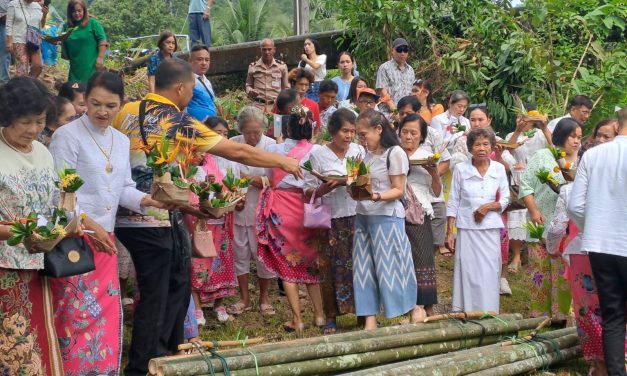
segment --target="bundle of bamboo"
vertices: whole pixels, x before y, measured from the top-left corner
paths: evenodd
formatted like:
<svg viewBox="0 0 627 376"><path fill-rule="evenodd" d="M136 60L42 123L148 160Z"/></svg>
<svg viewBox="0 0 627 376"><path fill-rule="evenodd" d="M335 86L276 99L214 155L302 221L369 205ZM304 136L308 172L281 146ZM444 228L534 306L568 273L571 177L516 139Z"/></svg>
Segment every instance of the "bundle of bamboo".
<svg viewBox="0 0 627 376"><path fill-rule="evenodd" d="M437 375L476 375L487 376L514 375L545 367L563 361L574 359L581 356L581 350L575 327L548 332L528 338L513 341L510 345L501 343L457 352L401 362L386 365L342 374L346 376L382 376L420 374Z"/></svg>
<svg viewBox="0 0 627 376"><path fill-rule="evenodd" d="M219 351L227 367L218 359L195 354L178 357L152 359L149 369L152 375L168 376L172 375L185 376L214 374L239 376L250 375L307 375L335 373L455 351L467 348L492 344L508 336L516 335L518 331L535 329L546 318L521 319L520 315L500 315L500 316L464 322L453 320L430 323L383 328L368 332L353 332L287 342L253 346L245 350L235 350Z"/></svg>

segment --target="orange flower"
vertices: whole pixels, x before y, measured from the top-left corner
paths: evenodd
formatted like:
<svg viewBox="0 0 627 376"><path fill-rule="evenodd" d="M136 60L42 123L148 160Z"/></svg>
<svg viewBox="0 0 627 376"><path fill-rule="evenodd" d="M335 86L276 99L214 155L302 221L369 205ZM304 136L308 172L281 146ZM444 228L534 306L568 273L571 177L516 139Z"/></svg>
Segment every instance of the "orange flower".
<svg viewBox="0 0 627 376"><path fill-rule="evenodd" d="M566 170L570 170L572 166L573 165L569 162L566 162L565 164L565 168Z"/></svg>

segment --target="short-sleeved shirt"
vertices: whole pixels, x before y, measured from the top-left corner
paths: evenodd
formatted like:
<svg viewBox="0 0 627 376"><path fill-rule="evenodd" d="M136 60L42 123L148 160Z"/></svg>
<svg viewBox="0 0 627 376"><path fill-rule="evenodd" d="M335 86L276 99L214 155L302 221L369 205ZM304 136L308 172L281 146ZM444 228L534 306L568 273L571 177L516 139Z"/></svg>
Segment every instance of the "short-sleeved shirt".
<svg viewBox="0 0 627 376"><path fill-rule="evenodd" d="M407 63L404 68L401 68L397 62L393 58L380 66L377 73L376 84L376 89L386 89L390 94L394 102L397 103L402 98L411 94L411 90L415 79L415 74L413 68Z"/></svg>
<svg viewBox="0 0 627 376"><path fill-rule="evenodd" d="M96 71L95 63L98 57L98 46L107 42L105 31L101 24L91 16L86 26L79 25L70 35L62 45L65 54L70 62L70 67L68 81L86 83L89 79ZM69 24L64 24L62 32L66 32L69 28Z"/></svg>
<svg viewBox="0 0 627 376"><path fill-rule="evenodd" d="M207 7L207 0L190 0L188 11L189 14L196 13L204 13Z"/></svg>
<svg viewBox="0 0 627 376"><path fill-rule="evenodd" d="M337 76L337 77L332 78L332 81L336 83L338 86L338 92L336 96L336 100L339 102L343 101L348 99L349 92L351 83L352 83L352 80L348 81L344 81L341 77Z"/></svg>
<svg viewBox="0 0 627 376"><path fill-rule="evenodd" d="M150 76L154 76L158 67L160 64L165 58L160 51L150 56L147 66L147 75Z"/></svg>
<svg viewBox="0 0 627 376"><path fill-rule="evenodd" d="M26 36L27 26L31 26L39 28L43 15L41 5L35 1L28 3L23 0L12 0L7 7L6 36L12 36L12 43L26 43Z"/></svg>
<svg viewBox="0 0 627 376"><path fill-rule="evenodd" d="M183 112L170 100L157 94L151 93L144 98L146 102L146 111L144 123L144 129L146 133L148 144L152 144L160 139L163 132L167 131L174 127L178 127L177 131L172 135L181 145L196 144L199 153L207 152L222 140L222 137L188 114ZM143 144L139 123L139 110L141 101L137 101L126 104L113 121L113 126L130 138L130 160L133 180L137 183L137 189L144 192L149 193L152 182L152 171L146 166L146 154L140 149ZM152 227L168 225L167 217L155 215L151 218L143 217L139 221L136 217L125 211L120 211L116 227Z"/></svg>
<svg viewBox="0 0 627 376"><path fill-rule="evenodd" d="M315 80L316 82L324 80L327 74L326 65L327 56L324 54L320 54L322 55L318 55L316 59L316 63L320 64L320 68L314 69L311 65L307 64L304 67L305 70L309 70L310 71L314 74Z"/></svg>
<svg viewBox="0 0 627 376"><path fill-rule="evenodd" d="M246 90L247 94L252 88L259 93L257 100L264 103L273 104L281 90L289 88L288 71L286 65L281 61L274 59L270 65L266 67L261 58L249 65L246 82Z"/></svg>
<svg viewBox="0 0 627 376"><path fill-rule="evenodd" d="M386 150L383 154L379 155L367 152L363 162L370 165L370 176L373 192L378 193L389 191L392 187L390 176L407 175L409 170L409 160L404 150L399 146L394 146ZM379 215L392 216L401 218L405 218L405 210L400 200L390 201L378 201L364 200L357 202L356 213L363 215ZM390 166L388 171L387 163L389 153Z"/></svg>

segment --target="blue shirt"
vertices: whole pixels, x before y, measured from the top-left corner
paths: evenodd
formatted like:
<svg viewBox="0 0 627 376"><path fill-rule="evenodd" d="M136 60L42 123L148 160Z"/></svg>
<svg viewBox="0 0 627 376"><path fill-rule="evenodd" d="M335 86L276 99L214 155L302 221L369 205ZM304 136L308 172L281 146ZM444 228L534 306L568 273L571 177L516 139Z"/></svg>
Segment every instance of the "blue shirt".
<svg viewBox="0 0 627 376"><path fill-rule="evenodd" d="M194 13L204 13L207 7L207 0L190 0L188 14Z"/></svg>
<svg viewBox="0 0 627 376"><path fill-rule="evenodd" d="M214 101L215 95L208 79L197 76L196 75L196 80L192 98L186 109L187 113L200 121L204 121L206 118L217 115L217 110ZM200 80L205 79L201 82Z"/></svg>
<svg viewBox="0 0 627 376"><path fill-rule="evenodd" d="M338 76L331 79L338 85L338 92L336 97L337 101L342 101L348 99L348 97L350 86L352 81L346 82L341 79L342 78Z"/></svg>

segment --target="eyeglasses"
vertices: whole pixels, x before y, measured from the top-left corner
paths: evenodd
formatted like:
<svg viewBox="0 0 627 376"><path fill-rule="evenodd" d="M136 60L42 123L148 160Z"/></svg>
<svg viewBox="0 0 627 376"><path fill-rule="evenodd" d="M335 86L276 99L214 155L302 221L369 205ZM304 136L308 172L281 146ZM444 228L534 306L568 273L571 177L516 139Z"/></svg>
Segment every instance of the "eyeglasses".
<svg viewBox="0 0 627 376"><path fill-rule="evenodd" d="M400 46L395 49L395 51L398 53L408 53L409 51L409 47L405 46Z"/></svg>
<svg viewBox="0 0 627 376"><path fill-rule="evenodd" d="M377 103L373 100L364 99L360 99L359 101L358 99L358 103L366 105L373 105Z"/></svg>

